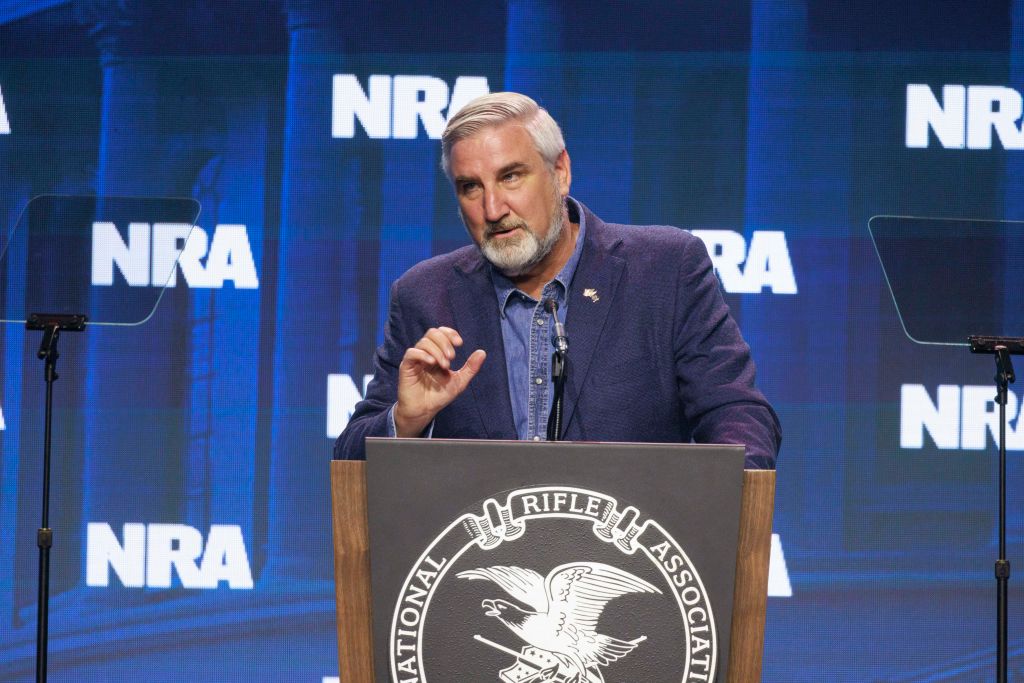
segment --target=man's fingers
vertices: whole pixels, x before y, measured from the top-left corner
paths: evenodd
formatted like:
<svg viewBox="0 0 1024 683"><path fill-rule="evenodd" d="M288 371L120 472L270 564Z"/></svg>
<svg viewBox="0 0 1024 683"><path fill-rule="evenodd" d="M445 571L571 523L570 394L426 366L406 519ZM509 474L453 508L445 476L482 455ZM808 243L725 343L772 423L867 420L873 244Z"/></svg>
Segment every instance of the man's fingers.
<svg viewBox="0 0 1024 683"><path fill-rule="evenodd" d="M433 356L439 366L446 369L450 368L450 360L454 355L454 351L450 356L445 348L439 344L436 338L428 334L421 338L416 344L415 348L419 349Z"/></svg>
<svg viewBox="0 0 1024 683"><path fill-rule="evenodd" d="M452 360L455 356L455 347L461 344L461 340L455 332L449 328L429 328L423 338L434 343L448 361ZM458 345L454 340L458 338Z"/></svg>
<svg viewBox="0 0 1024 683"><path fill-rule="evenodd" d="M403 359L403 364L406 362L417 363L423 365L432 366L437 365L438 361L433 355L419 348L414 347L406 350Z"/></svg>
<svg viewBox="0 0 1024 683"><path fill-rule="evenodd" d="M451 328L442 326L428 329L414 347L407 349L403 360L428 366L434 366L447 370L451 370L451 361L455 358L456 348L464 343L458 332ZM483 358L473 361L477 364L471 374L476 375Z"/></svg>
<svg viewBox="0 0 1024 683"><path fill-rule="evenodd" d="M462 338L457 331L449 327L441 326L436 329L441 331L450 341L454 346L461 346L463 342Z"/></svg>

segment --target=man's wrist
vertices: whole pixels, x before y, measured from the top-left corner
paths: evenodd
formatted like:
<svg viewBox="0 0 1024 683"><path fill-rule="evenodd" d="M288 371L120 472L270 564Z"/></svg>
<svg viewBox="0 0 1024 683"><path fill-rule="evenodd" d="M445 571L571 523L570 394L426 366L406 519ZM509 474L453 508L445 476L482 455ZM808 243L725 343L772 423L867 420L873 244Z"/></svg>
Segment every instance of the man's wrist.
<svg viewBox="0 0 1024 683"><path fill-rule="evenodd" d="M397 403L392 406L390 413L389 426L392 430L392 436L404 438L414 438L424 436L429 436L429 434L425 434L432 425L433 419L424 420L411 420L399 414L399 407Z"/></svg>

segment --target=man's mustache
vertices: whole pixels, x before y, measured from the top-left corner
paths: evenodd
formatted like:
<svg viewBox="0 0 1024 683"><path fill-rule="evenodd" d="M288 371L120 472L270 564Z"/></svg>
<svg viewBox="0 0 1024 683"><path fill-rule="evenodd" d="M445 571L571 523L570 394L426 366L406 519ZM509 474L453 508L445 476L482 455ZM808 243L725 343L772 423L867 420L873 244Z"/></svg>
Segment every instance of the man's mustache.
<svg viewBox="0 0 1024 683"><path fill-rule="evenodd" d="M529 231L529 228L525 221L519 219L507 218L497 222L488 222L485 234L485 238L489 238L498 233L505 232L518 228Z"/></svg>

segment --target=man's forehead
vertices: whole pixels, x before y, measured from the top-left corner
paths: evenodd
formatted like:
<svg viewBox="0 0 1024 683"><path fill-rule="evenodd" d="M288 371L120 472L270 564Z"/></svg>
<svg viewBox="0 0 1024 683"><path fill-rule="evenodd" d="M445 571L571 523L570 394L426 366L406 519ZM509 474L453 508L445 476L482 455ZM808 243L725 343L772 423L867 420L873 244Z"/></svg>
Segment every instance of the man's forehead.
<svg viewBox="0 0 1024 683"><path fill-rule="evenodd" d="M493 172L513 164L531 165L541 160L529 132L520 124L512 122L484 128L470 136L462 139L453 144L450 155L454 175L462 175L463 171L477 173L488 171Z"/></svg>

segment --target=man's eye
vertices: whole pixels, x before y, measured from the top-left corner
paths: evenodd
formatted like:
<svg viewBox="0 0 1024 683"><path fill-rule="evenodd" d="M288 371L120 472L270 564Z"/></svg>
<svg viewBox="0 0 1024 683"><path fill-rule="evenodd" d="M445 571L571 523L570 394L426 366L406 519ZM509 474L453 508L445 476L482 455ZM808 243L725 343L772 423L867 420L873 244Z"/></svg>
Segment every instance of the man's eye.
<svg viewBox="0 0 1024 683"><path fill-rule="evenodd" d="M520 173L514 172L505 175L504 180L507 182L513 182L517 181L520 177Z"/></svg>
<svg viewBox="0 0 1024 683"><path fill-rule="evenodd" d="M463 194L468 194L477 189L478 185L475 183L464 183L461 188Z"/></svg>

